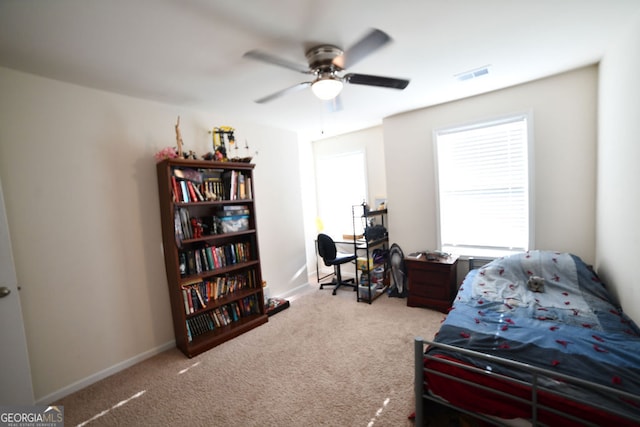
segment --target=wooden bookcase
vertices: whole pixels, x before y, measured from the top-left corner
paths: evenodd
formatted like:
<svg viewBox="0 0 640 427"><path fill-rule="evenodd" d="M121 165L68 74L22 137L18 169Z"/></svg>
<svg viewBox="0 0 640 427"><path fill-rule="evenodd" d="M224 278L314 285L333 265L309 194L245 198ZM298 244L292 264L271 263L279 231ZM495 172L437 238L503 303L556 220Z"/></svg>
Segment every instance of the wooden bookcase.
<svg viewBox="0 0 640 427"><path fill-rule="evenodd" d="M253 183L253 164L238 162L219 162L177 159L167 159L157 163L157 170L164 253L176 344L186 356L192 357L269 321L265 311L256 223Z"/></svg>

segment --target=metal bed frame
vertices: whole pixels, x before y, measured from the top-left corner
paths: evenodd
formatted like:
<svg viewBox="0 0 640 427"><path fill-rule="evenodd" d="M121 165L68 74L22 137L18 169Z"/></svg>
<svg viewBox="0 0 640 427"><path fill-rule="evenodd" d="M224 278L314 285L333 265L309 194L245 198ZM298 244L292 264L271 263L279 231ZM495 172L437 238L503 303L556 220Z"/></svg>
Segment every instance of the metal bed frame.
<svg viewBox="0 0 640 427"><path fill-rule="evenodd" d="M537 419L541 410L587 426L598 426L593 421L563 412L540 403L538 398L541 391L585 406L586 402L562 392L543 386L539 380L541 378L552 378L561 380L566 384L628 400L640 408L640 396L607 386L531 365L451 345L425 340L421 337L415 337L414 348L415 426L420 427L424 425L426 413L425 401L432 401L494 425L509 426L508 420L466 410L428 392L424 377L426 372L443 377L475 389L479 392L488 391L506 400L530 406L530 417L527 421L533 426L546 426ZM485 376L526 387L530 392L530 397L526 399L454 376L425 367L424 363L427 359ZM447 359L438 358L425 353L426 347L440 348L487 361L494 365L501 365L524 373L523 378L531 378L531 381L525 381L490 371ZM640 425L640 419L631 415L622 414L598 404L589 402L588 406ZM469 258L469 271L492 260L488 258Z"/></svg>
<svg viewBox="0 0 640 427"><path fill-rule="evenodd" d="M504 420L465 410L454 405L439 397L427 392L424 376L425 372L441 376L453 381L475 388L479 391L488 391L510 401L527 404L531 408L529 421L532 426L546 426L538 420L538 413L542 410L555 414L569 420L581 423L586 426L599 426L590 420L562 412L554 408L539 403L538 396L541 391L550 394L584 405L585 403L577 398L562 392L541 385L538 380L542 377L549 377L561 380L565 383L578 386L585 389L602 392L620 398L626 399L640 406L640 396L619 390L611 387L530 365L446 344L429 341L417 336L414 343L415 379L415 400L416 404L415 421L415 426L423 426L425 418L424 398L430 400L498 426L510 425ZM527 386L531 392L530 397L525 399L454 376L424 367L424 363L426 359L434 360L472 372L495 378L511 383ZM524 381L483 369L446 359L439 358L425 354L425 345L457 352L466 355L485 360L495 365L503 365L528 374L531 378L530 382ZM589 403L589 406L636 423L640 423L639 419L630 415L622 414L595 403Z"/></svg>

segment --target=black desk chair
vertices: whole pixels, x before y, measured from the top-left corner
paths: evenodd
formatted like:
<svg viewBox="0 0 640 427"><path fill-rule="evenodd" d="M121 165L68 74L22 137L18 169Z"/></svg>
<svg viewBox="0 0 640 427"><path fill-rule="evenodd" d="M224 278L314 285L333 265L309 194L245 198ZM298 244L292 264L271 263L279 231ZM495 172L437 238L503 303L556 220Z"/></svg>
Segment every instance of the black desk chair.
<svg viewBox="0 0 640 427"><path fill-rule="evenodd" d="M357 259L355 254L338 254L335 243L330 236L320 233L317 238L318 252L325 265L334 267L335 278L329 283L320 284L320 290L325 286L334 286L333 291L333 295L335 295L338 288L342 286L346 286L353 287L354 292L356 289L355 279L350 279L342 280L341 271L340 267L343 264L352 262Z"/></svg>

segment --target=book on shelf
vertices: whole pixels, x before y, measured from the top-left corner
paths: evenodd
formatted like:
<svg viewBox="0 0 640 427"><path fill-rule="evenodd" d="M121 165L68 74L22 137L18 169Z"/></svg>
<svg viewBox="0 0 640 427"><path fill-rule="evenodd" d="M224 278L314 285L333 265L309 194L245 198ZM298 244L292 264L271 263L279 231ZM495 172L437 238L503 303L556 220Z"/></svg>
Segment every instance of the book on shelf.
<svg viewBox="0 0 640 427"><path fill-rule="evenodd" d="M222 209L217 212L216 216L221 217L237 216L244 215L249 215L250 211L247 205L225 205Z"/></svg>
<svg viewBox="0 0 640 427"><path fill-rule="evenodd" d="M175 176L171 176L172 186L173 192L172 197L173 195L173 202L177 202L181 201L181 194L178 188L178 185L177 180Z"/></svg>
<svg viewBox="0 0 640 427"><path fill-rule="evenodd" d="M218 317L215 313L215 311L211 310L213 311L209 311L209 314L214 323L217 328L221 327L222 325Z"/></svg>
<svg viewBox="0 0 640 427"><path fill-rule="evenodd" d="M221 326L225 326L227 325L226 320L224 317L220 308L216 308L214 311L214 314L218 322Z"/></svg>
<svg viewBox="0 0 640 427"><path fill-rule="evenodd" d="M186 181L182 180L179 181L181 196L181 201L186 203L190 201L190 199L187 186Z"/></svg>
<svg viewBox="0 0 640 427"><path fill-rule="evenodd" d="M192 313L190 304L188 301L188 289L187 289L183 287L182 290L183 297L184 303L185 312L186 314L190 314Z"/></svg>
<svg viewBox="0 0 640 427"><path fill-rule="evenodd" d="M201 260L200 253L199 251L192 251L189 253L193 254L193 255L195 262L195 274L199 274L203 272Z"/></svg>
<svg viewBox="0 0 640 427"><path fill-rule="evenodd" d="M216 263L215 265L214 258L212 248L209 246L205 246L204 250L205 250L208 262L209 267L210 265L210 270L212 270L216 268Z"/></svg>
<svg viewBox="0 0 640 427"><path fill-rule="evenodd" d="M245 177L243 173L238 173L238 198L241 199L245 199L246 197Z"/></svg>
<svg viewBox="0 0 640 427"><path fill-rule="evenodd" d="M191 304L193 312L194 312L202 308L199 304L195 290L192 286L190 289L189 287L189 292L191 300Z"/></svg>
<svg viewBox="0 0 640 427"><path fill-rule="evenodd" d="M183 231L182 222L179 210L175 210L174 213L174 231L177 241L180 242L184 239L184 236Z"/></svg>
<svg viewBox="0 0 640 427"><path fill-rule="evenodd" d="M198 199L194 189L193 183L190 181L186 181L187 191L188 189L189 195L189 201L198 201Z"/></svg>
<svg viewBox="0 0 640 427"><path fill-rule="evenodd" d="M195 183L192 187L194 191L196 197L198 201L205 201L206 199L202 193L200 189L200 185L195 185Z"/></svg>
<svg viewBox="0 0 640 427"><path fill-rule="evenodd" d="M192 235L191 220L189 210L185 208L178 208L177 210L180 221L180 231L178 234L184 239L191 239Z"/></svg>
<svg viewBox="0 0 640 427"><path fill-rule="evenodd" d="M197 296L198 301L200 305L199 308L206 308L207 304L201 292L200 291L199 287L195 287L193 288Z"/></svg>

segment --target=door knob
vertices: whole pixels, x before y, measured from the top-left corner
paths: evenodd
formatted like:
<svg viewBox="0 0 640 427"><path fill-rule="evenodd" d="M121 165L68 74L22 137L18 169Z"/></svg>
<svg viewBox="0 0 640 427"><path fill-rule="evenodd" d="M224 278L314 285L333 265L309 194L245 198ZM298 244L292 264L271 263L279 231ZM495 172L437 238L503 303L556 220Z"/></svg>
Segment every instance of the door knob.
<svg viewBox="0 0 640 427"><path fill-rule="evenodd" d="M4 287L0 287L0 298L1 298L8 296L11 292L11 290L9 288L2 286Z"/></svg>

